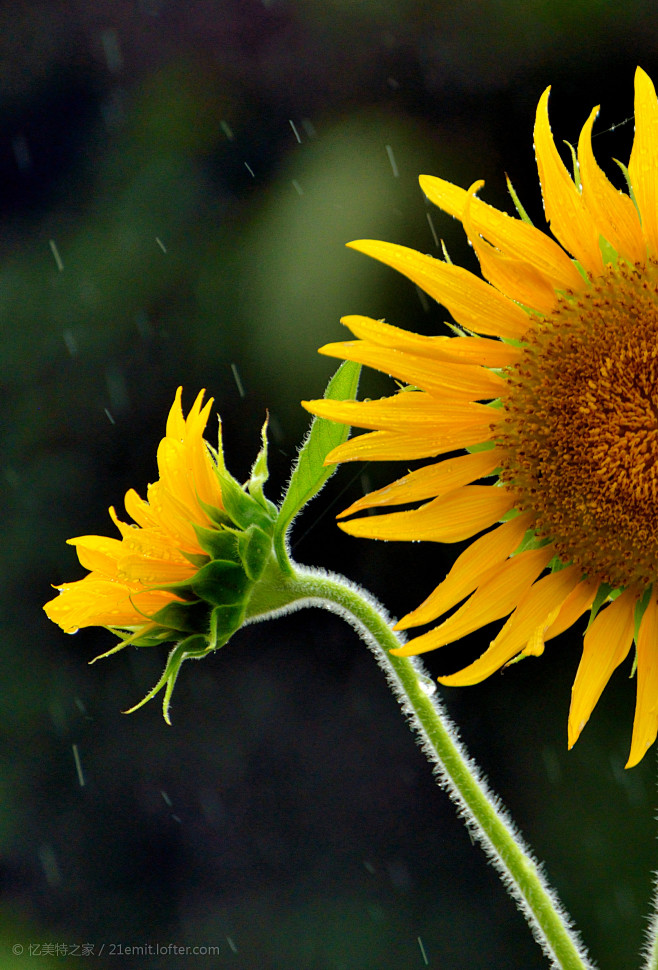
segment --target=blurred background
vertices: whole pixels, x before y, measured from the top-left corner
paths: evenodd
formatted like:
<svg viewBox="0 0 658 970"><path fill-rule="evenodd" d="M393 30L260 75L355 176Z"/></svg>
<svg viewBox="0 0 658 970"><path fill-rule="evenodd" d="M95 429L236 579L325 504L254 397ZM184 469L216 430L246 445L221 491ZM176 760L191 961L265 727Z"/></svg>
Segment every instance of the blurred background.
<svg viewBox="0 0 658 970"><path fill-rule="evenodd" d="M592 105L602 103L594 149L612 176L611 157L627 161L632 137L633 72L638 63L658 79L658 29L652 2L475 0L140 0L6 0L0 6L0 322L3 572L0 779L0 968L62 966L92 946L94 967L227 967L243 970L537 969L546 965L521 918L431 775L373 660L349 628L332 615L308 612L241 631L220 653L182 671L167 728L157 701L129 717L122 714L158 680L165 655L130 649L88 668L115 640L102 629L65 637L41 612L51 584L83 576L67 537L113 532L106 508L157 477L155 453L176 388L182 383L186 408L205 386L222 414L229 469L244 479L257 452L260 426L270 409L272 498L278 500L307 421L299 399L320 396L335 363L316 354L317 346L341 337L340 315L362 313L428 334L441 332L446 313L396 274L343 247L351 238L378 237L434 253L443 238L454 260L476 268L459 225L424 202L417 174L438 174L465 186L484 177L483 198L510 211L503 174L508 173L532 218L543 219L532 149L533 109L549 83L553 131L574 145ZM629 664L616 674L574 751L566 752L566 716L579 650L579 631L552 642L543 659L518 665L477 687L443 693L464 738L537 852L603 970L631 965L642 941L656 851L655 753L625 773L634 699ZM409 611L442 578L458 549L352 540L337 530L333 515L366 489L391 479L401 468L343 468L295 526L297 560L343 571L369 588L397 616ZM434 675L458 668L490 642L488 631L426 658ZM213 957L144 957L120 949L158 944L220 947ZM363 394L387 390L381 377L365 376Z"/></svg>

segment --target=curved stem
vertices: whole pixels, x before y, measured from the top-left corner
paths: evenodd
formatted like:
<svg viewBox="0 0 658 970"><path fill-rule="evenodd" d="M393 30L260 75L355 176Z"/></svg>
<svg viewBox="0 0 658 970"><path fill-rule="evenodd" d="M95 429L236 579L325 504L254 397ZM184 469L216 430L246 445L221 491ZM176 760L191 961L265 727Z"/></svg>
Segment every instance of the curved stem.
<svg viewBox="0 0 658 970"><path fill-rule="evenodd" d="M419 741L441 784L449 793L469 827L495 865L506 888L519 905L535 937L554 966L560 970L591 970L591 964L570 925L570 920L545 881L536 862L464 748L434 693L436 687L416 660L390 654L390 649L400 646L401 640L393 631L385 610L370 597L343 577L294 565L293 576L283 580L288 608L316 605L341 614L363 636L383 670L406 715L410 718ZM655 961L650 970L658 970Z"/></svg>
<svg viewBox="0 0 658 970"><path fill-rule="evenodd" d="M643 964L643 970L658 970L658 873L654 873L653 880L653 910L647 930L647 939L645 953L645 961Z"/></svg>

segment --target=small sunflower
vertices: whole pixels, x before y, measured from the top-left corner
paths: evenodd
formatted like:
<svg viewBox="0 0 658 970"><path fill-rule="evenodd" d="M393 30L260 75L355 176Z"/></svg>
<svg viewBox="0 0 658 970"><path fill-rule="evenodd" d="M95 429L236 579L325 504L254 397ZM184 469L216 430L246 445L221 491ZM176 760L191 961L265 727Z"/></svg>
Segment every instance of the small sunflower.
<svg viewBox="0 0 658 970"><path fill-rule="evenodd" d="M217 528L210 513L214 508L216 517L223 508L221 486L216 471L216 461L203 437L213 399L202 408L203 391L199 394L187 418L183 416L180 387L167 419L166 433L158 448L157 459L160 479L148 486L146 502L132 489L125 495L125 509L135 524L127 524L119 520L114 508L110 508L109 513L122 539L99 536L84 536L67 540L75 547L81 564L91 572L81 580L56 586L60 594L44 606L47 616L69 634L88 626L106 626L142 636L157 629L158 625L153 619L165 606L186 601L184 597L162 587L184 583L198 574L200 562L208 561L207 550L200 545L198 527Z"/></svg>
<svg viewBox="0 0 658 970"><path fill-rule="evenodd" d="M628 767L638 764L658 732L658 200L658 102L652 80L639 68L635 78L635 136L626 175L630 193L618 192L595 161L591 140L596 107L581 130L572 177L558 154L548 121L548 88L538 103L534 140L544 208L554 239L532 225L518 202L519 219L492 208L476 197L482 181L465 190L436 177L421 176L420 185L429 200L461 221L480 262L484 280L460 267L387 242L364 240L350 246L399 270L452 313L457 336L420 336L369 318L351 315L342 321L358 339L324 346L321 353L370 365L410 386L391 397L367 402L311 401L304 405L315 414L370 430L333 450L326 461L425 459L466 451L426 465L355 502L341 515L417 502L419 507L349 520L341 525L351 535L392 540L461 541L478 535L427 599L398 623L399 630L428 624L459 607L440 623L394 652L408 656L439 648L499 619L508 618L483 655L460 672L439 679L445 685L474 685L517 658L542 654L545 644L591 610L572 694L568 725L569 748L576 742L611 675L635 642L637 697Z"/></svg>
<svg viewBox="0 0 658 970"><path fill-rule="evenodd" d="M164 688L163 715L169 723L168 706L181 665L187 658L199 658L223 646L245 622L272 612L271 598L256 587L276 587L279 577L272 544L277 509L265 496L262 488L268 477L266 427L262 430L262 445L248 480L243 487L225 469L220 438L218 449L212 448L203 437L213 400L202 406L204 391L199 393L186 419L182 412L180 387L166 422L166 433L157 450L159 480L148 486L146 502L132 489L125 495L125 508L133 523L122 523L112 507L109 513L122 538L86 536L68 540L75 547L81 564L91 572L81 580L56 586L59 595L44 605L46 615L69 634L88 626L105 626L122 640L101 656L106 657L128 646L151 647L166 642L175 642L160 680L132 712Z"/></svg>

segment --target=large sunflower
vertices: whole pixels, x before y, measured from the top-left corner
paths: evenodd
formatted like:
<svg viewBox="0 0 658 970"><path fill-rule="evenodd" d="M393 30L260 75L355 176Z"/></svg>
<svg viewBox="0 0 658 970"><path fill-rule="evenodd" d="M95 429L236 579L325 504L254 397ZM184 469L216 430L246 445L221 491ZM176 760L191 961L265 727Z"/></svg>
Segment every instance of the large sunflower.
<svg viewBox="0 0 658 970"><path fill-rule="evenodd" d="M639 68L635 80L635 137L626 175L630 194L619 193L595 161L591 139L596 107L581 130L573 178L558 154L549 125L547 89L538 103L534 139L545 213L555 240L530 224L519 204L520 219L496 210L476 197L481 181L467 191L436 177L420 177L427 198L462 222L487 283L465 269L397 245L367 239L350 245L402 272L449 310L460 331L455 337L417 335L366 317L352 316L342 320L358 340L326 345L322 353L367 364L409 385L391 397L367 402L312 401L305 405L316 414L371 430L332 450L326 461L424 459L466 449L466 453L428 464L356 502L341 514L419 502L418 508L352 519L341 526L352 535L393 540L460 541L484 532L458 558L446 577L419 607L400 620L399 630L433 622L465 600L448 618L394 652L418 655L456 640L497 619L509 617L482 656L457 674L440 678L445 685L474 685L519 656L542 654L545 641L561 633L592 608L572 694L568 726L569 747L575 743L611 675L635 642L637 699L628 767L638 763L658 732L658 515L658 103L652 80Z"/></svg>

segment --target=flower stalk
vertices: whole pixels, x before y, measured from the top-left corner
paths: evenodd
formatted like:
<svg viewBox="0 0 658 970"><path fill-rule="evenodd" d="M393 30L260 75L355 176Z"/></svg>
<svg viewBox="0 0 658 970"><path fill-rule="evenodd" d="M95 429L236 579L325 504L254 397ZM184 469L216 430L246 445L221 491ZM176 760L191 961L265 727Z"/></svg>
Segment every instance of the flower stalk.
<svg viewBox="0 0 658 970"><path fill-rule="evenodd" d="M472 834L479 842L526 919L535 938L554 967L560 970L592 970L593 966L572 928L571 921L544 877L539 866L496 796L492 793L474 762L466 752L439 700L432 682L417 659L394 655L389 651L401 647L403 640L394 631L384 609L372 597L343 577L291 564L292 572L281 584L280 597L288 600L286 611L307 606L318 606L339 614L356 629L372 651L433 769L441 787L447 791ZM647 970L657 970L655 961Z"/></svg>

